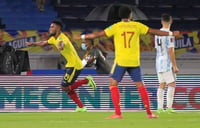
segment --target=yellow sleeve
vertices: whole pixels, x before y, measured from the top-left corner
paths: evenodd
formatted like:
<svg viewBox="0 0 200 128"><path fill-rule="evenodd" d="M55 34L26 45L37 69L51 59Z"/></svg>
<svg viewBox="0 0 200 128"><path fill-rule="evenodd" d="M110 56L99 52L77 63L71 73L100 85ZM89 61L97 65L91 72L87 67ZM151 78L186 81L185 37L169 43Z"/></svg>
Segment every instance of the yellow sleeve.
<svg viewBox="0 0 200 128"><path fill-rule="evenodd" d="M147 33L149 29L149 27L141 23L139 23L140 28L139 26L140 30L140 34L147 34Z"/></svg>
<svg viewBox="0 0 200 128"><path fill-rule="evenodd" d="M105 32L107 37L109 37L113 36L115 32L115 28L114 25L112 25L110 26L105 29L104 28L104 32Z"/></svg>
<svg viewBox="0 0 200 128"><path fill-rule="evenodd" d="M48 40L48 44L53 44L53 38L51 36Z"/></svg>

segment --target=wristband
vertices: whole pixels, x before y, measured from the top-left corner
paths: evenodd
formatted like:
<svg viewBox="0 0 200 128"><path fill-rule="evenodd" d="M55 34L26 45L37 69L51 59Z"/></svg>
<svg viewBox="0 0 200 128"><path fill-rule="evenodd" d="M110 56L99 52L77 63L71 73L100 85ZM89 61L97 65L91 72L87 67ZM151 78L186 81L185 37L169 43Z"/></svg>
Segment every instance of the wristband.
<svg viewBox="0 0 200 128"><path fill-rule="evenodd" d="M82 36L81 34L81 39L83 39L84 40L86 36L84 33Z"/></svg>
<svg viewBox="0 0 200 128"><path fill-rule="evenodd" d="M87 64L87 61L88 60L84 59L82 61L82 65L84 68Z"/></svg>
<svg viewBox="0 0 200 128"><path fill-rule="evenodd" d="M173 36L173 32L170 31L169 34L169 36Z"/></svg>

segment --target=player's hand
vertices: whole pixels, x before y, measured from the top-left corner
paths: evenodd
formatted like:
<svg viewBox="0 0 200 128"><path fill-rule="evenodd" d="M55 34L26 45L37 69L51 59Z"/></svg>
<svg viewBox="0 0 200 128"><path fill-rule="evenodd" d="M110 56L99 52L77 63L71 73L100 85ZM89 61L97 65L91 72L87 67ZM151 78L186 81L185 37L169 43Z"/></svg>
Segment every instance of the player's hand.
<svg viewBox="0 0 200 128"><path fill-rule="evenodd" d="M79 35L74 34L73 37L75 40L80 40L81 38L81 36Z"/></svg>
<svg viewBox="0 0 200 128"><path fill-rule="evenodd" d="M173 36L176 36L180 35L180 31L173 31Z"/></svg>
<svg viewBox="0 0 200 128"><path fill-rule="evenodd" d="M178 73L179 71L178 67L172 67L174 72L174 73Z"/></svg>

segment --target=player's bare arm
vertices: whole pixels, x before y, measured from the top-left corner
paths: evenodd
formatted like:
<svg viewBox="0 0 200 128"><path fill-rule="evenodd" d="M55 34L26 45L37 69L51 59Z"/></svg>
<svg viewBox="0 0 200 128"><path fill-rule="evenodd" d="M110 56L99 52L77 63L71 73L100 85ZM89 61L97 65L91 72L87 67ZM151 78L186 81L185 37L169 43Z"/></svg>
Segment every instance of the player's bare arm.
<svg viewBox="0 0 200 128"><path fill-rule="evenodd" d="M94 39L99 37L106 36L105 32L103 31L99 31L101 32L96 32L88 34L80 35L74 35L74 39L78 40L81 39Z"/></svg>
<svg viewBox="0 0 200 128"><path fill-rule="evenodd" d="M48 41L41 41L37 42L26 42L26 45L29 46L33 46L34 45L39 46L43 46L48 44Z"/></svg>
<svg viewBox="0 0 200 128"><path fill-rule="evenodd" d="M174 48L170 48L168 49L169 53L170 59L172 63L172 67L174 72L177 73L179 72L179 70L177 66L175 57Z"/></svg>
<svg viewBox="0 0 200 128"><path fill-rule="evenodd" d="M180 31L167 32L163 31L162 31L158 29L149 28L148 33L155 34L153 35L166 36L178 36L180 33Z"/></svg>

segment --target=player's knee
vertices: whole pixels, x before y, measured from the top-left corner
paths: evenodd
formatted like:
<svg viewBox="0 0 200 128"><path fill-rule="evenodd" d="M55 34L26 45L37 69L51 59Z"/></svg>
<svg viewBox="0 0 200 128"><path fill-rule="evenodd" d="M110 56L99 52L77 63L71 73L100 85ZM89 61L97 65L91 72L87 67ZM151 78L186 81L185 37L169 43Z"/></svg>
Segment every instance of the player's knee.
<svg viewBox="0 0 200 128"><path fill-rule="evenodd" d="M60 87L62 91L68 92L68 88L63 86Z"/></svg>
<svg viewBox="0 0 200 128"><path fill-rule="evenodd" d="M166 83L160 83L159 88L164 89L165 89L166 85Z"/></svg>
<svg viewBox="0 0 200 128"><path fill-rule="evenodd" d="M138 81L140 82L135 82L136 87L139 88L142 86L146 86L145 85L143 81Z"/></svg>
<svg viewBox="0 0 200 128"><path fill-rule="evenodd" d="M63 88L67 87L65 88L69 87L70 84L71 86L71 83L66 82L68 81L62 80L61 85L61 87L65 87Z"/></svg>
<svg viewBox="0 0 200 128"><path fill-rule="evenodd" d="M112 78L110 78L110 85L118 85L118 84L117 80L116 80Z"/></svg>
<svg viewBox="0 0 200 128"><path fill-rule="evenodd" d="M109 85L109 89L112 90L114 88L118 88L118 85Z"/></svg>
<svg viewBox="0 0 200 128"><path fill-rule="evenodd" d="M160 86L157 88L164 89L166 88L164 86Z"/></svg>
<svg viewBox="0 0 200 128"><path fill-rule="evenodd" d="M171 82L173 83L169 83L168 86L172 87L176 87L176 86L175 82Z"/></svg>

